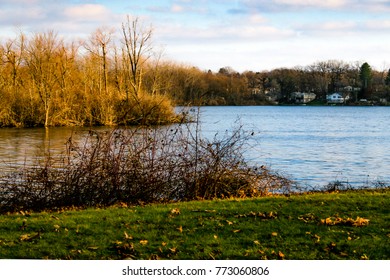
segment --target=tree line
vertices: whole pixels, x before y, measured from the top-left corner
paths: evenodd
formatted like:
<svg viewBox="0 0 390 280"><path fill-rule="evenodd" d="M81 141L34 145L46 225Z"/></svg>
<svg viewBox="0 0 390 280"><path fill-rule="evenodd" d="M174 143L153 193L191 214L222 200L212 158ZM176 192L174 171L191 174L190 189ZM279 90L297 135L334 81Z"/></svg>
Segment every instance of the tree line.
<svg viewBox="0 0 390 280"><path fill-rule="evenodd" d="M138 124L156 124L174 121L175 116L171 100L159 87L159 59L155 54L151 43L152 29L143 27L139 20L127 18L120 28L120 40L114 40L114 31L109 29L98 29L86 40L82 42L64 40L53 31L28 35L21 33L1 44L0 49L0 126L28 127L33 126L64 126Z"/></svg>
<svg viewBox="0 0 390 280"><path fill-rule="evenodd" d="M64 126L154 124L170 123L178 120L173 110L175 105L258 105L295 102L291 97L292 92L311 92L316 94L316 99L321 102L326 101L326 94L348 90L352 97L349 102L355 102L361 99L380 101L390 100L390 71L379 71L372 69L368 63L348 63L337 60L321 61L305 67L283 68L260 72L248 71L240 73L229 67L220 68L218 72L205 71L192 66L163 60L161 52L155 49L152 43L153 28L146 27L136 19L127 18L119 30L104 28L97 29L89 38L83 41L71 41L62 39L53 31L26 35L22 32L0 44L0 126L30 127L35 126Z"/></svg>
<svg viewBox="0 0 390 280"><path fill-rule="evenodd" d="M379 71L372 69L368 63L349 63L338 60L329 60L327 61L320 61L304 67L282 68L261 72L247 71L240 73L235 71L230 67L223 67L216 73L209 72L198 73L199 77L196 84L196 90L191 94L182 94L178 100L182 103L190 102L208 105L248 105L283 104L296 103L291 93L298 92L314 93L316 97L316 102L322 104L326 103L326 96L332 93L339 92L350 97L348 103L357 104L361 99L365 99L382 104L390 101L390 71Z"/></svg>

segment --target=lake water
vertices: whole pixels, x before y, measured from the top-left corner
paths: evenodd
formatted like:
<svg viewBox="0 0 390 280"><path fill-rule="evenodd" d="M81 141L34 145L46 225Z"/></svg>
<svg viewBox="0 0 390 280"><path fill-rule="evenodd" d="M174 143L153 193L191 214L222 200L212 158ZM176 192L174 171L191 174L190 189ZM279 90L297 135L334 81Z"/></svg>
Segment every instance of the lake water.
<svg viewBox="0 0 390 280"><path fill-rule="evenodd" d="M332 106L317 107L309 106L257 106L255 107L206 107L202 108L203 129L210 135L216 131L222 132L232 127L232 123L239 117L246 129L256 132L254 138L254 147L247 155L248 159L264 164L298 181L299 185L322 186L337 180L349 183L353 186L361 186L378 181L390 183L390 107L354 107Z"/></svg>
<svg viewBox="0 0 390 280"><path fill-rule="evenodd" d="M201 118L202 132L205 137L211 137L217 133L223 134L227 130L231 130L237 120L244 125L244 129L255 132L251 142L251 149L245 153L247 159L258 164L263 164L297 181L300 185L321 186L337 180L349 183L354 186L362 186L375 181L390 182L390 107L348 107L336 106L322 107L300 106L255 106L251 107L201 107ZM30 129L4 128L0 131L0 171L4 171L16 163L19 165L30 164L33 157L44 152L49 152L53 155L64 152L66 140L71 136L80 138L90 129L86 128L34 128ZM97 128L102 131L107 128Z"/></svg>

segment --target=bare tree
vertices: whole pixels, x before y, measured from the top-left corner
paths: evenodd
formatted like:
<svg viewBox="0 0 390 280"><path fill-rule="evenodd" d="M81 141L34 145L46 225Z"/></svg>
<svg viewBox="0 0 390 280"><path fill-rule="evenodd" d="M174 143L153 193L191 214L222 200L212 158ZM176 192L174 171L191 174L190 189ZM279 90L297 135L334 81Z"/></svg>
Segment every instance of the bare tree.
<svg viewBox="0 0 390 280"><path fill-rule="evenodd" d="M108 71L109 63L108 56L110 45L113 39L114 29L103 28L99 28L90 36L89 42L85 42L84 47L95 56L97 56L101 61L101 66L99 67L100 73L101 78L103 82L103 87L99 87L101 92L101 88L103 88L104 93L108 96Z"/></svg>
<svg viewBox="0 0 390 280"><path fill-rule="evenodd" d="M145 28L140 26L138 18L132 19L128 16L126 22L122 24L123 41L125 46L124 51L124 60L128 77L133 98L138 102L140 97L142 84L142 80L145 62L152 56L152 46L151 42L152 32L152 28ZM126 91L126 99L128 102L130 92Z"/></svg>
<svg viewBox="0 0 390 280"><path fill-rule="evenodd" d="M27 52L28 54L26 60L34 89L38 92L39 97L44 105L44 114L45 112L44 123L45 127L50 126L50 113L52 106L52 100L57 80L55 73L58 68L57 58L58 52L61 48L63 42L57 39L57 35L52 31L41 34L36 34L29 43L27 47Z"/></svg>

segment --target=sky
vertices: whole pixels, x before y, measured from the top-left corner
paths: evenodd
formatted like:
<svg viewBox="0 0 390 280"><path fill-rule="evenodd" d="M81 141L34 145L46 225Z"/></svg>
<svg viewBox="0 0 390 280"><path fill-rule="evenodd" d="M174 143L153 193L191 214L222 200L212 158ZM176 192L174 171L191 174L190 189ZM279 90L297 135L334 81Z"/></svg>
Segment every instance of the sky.
<svg viewBox="0 0 390 280"><path fill-rule="evenodd" d="M115 28L119 30L127 15L131 17L138 17L144 26L153 27L153 42L155 47L163 50L165 59L197 67L203 70L217 71L222 67L230 67L237 71L265 71L283 67L307 66L319 61L334 60L342 60L349 63L367 62L375 69L381 71L390 68L390 0L208 0L97 0L93 1L81 0L60 1L56 0L0 0L0 41L15 37L20 30L26 33L42 32L53 30L60 35L70 39L87 38L98 28Z"/></svg>

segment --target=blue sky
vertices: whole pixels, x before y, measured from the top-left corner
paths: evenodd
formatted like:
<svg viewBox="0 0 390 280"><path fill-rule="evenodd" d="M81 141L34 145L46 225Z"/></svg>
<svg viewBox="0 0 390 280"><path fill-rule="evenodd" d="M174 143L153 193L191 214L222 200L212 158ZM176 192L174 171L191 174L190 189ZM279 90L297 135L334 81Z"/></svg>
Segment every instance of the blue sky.
<svg viewBox="0 0 390 280"><path fill-rule="evenodd" d="M86 38L99 27L108 27L119 28L127 15L139 17L145 25L152 25L154 32L154 42L156 47L163 48L166 59L199 67L204 70L210 69L217 72L220 67L229 66L240 72L247 70L260 71L283 67L306 66L318 61L333 59L343 60L347 62L367 62L376 69L381 71L390 67L390 0L237 0L233 1L219 0L172 0L168 1L130 0L125 1L113 0L98 0L94 1L76 0L69 1L49 0L0 0L0 41L16 35L18 29L28 32L40 32L53 29L67 38Z"/></svg>

